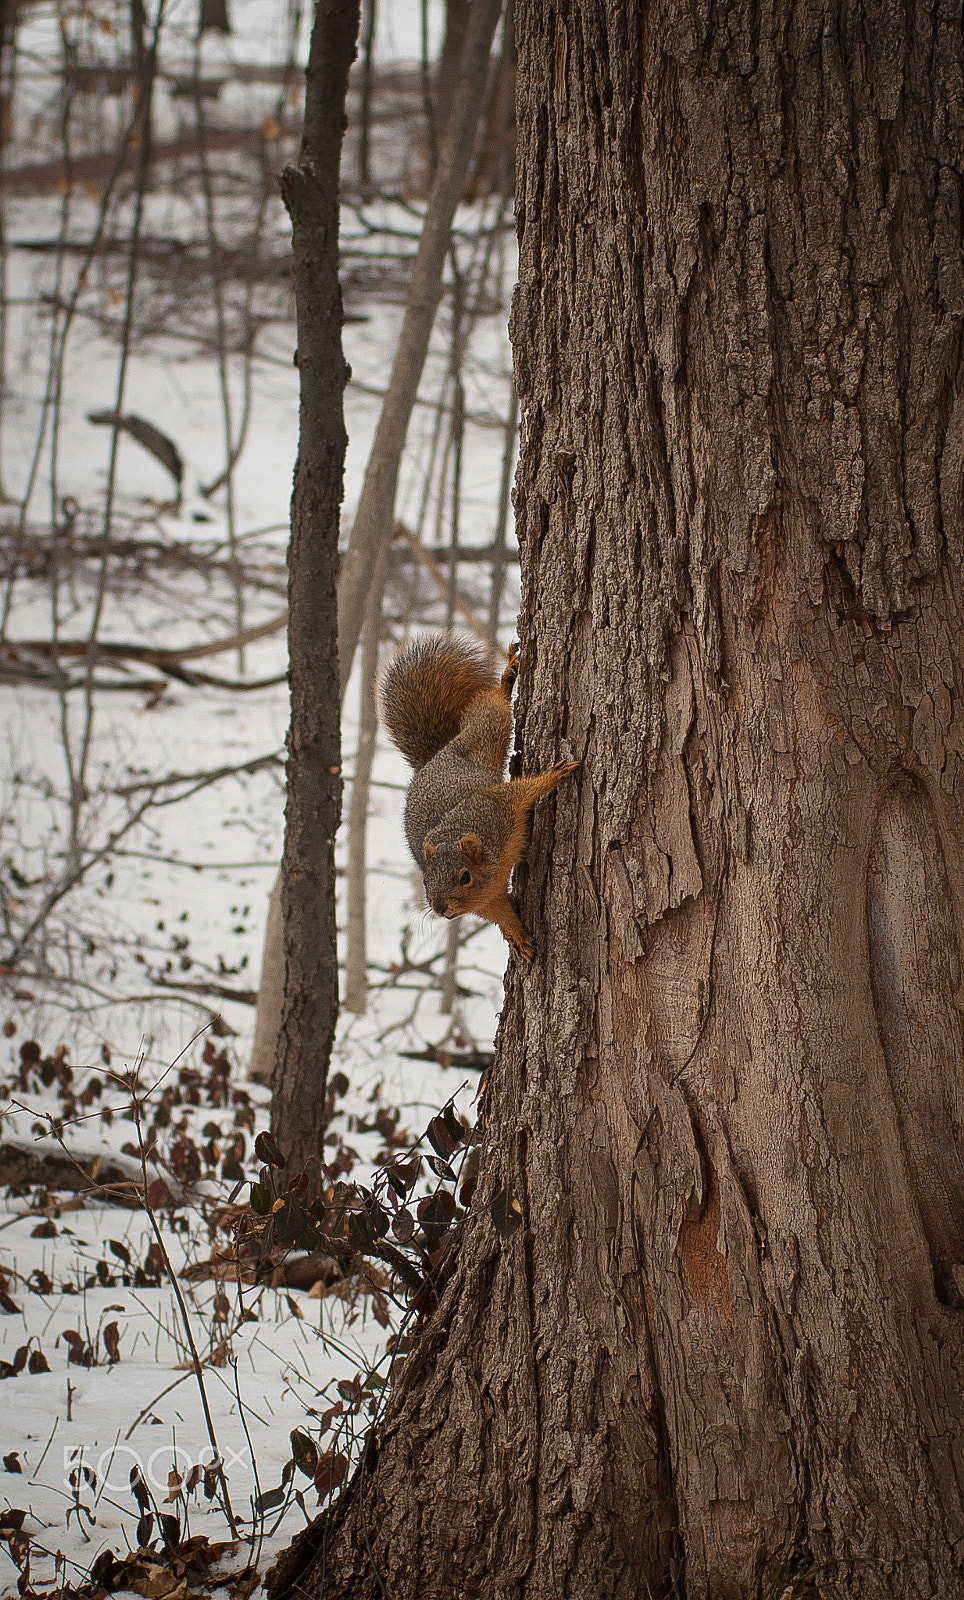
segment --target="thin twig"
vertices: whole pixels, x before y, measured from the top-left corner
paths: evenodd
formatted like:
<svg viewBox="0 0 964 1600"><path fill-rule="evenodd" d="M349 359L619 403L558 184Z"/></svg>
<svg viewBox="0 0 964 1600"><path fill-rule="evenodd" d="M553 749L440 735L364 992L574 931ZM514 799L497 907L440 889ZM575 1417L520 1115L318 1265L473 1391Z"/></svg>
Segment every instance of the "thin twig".
<svg viewBox="0 0 964 1600"><path fill-rule="evenodd" d="M196 1378L209 1439L215 1458L212 1464L217 1474L221 1492L222 1503L233 1538L239 1539L240 1535L232 1506L221 1454L206 1391L202 1364L195 1341L188 1310L153 1208L148 1199L149 1186L146 1162L146 1147L143 1135L140 1106L135 1083L132 1088L131 1101L137 1135L144 1185L144 1206L150 1225L170 1278L171 1285L182 1320Z"/></svg>

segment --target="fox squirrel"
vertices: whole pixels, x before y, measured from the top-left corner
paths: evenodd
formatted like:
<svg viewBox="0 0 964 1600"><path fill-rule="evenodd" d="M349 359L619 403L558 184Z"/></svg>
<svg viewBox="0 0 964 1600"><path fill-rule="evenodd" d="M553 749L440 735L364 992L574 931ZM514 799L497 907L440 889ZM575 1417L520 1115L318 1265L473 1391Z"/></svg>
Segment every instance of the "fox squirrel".
<svg viewBox="0 0 964 1600"><path fill-rule="evenodd" d="M413 856L423 873L426 895L433 910L447 919L469 911L498 925L511 947L530 962L533 947L507 895L508 878L528 846L533 805L579 766L575 761L561 761L545 773L505 780L504 771L512 729L511 694L518 673L519 647L512 644L500 679L485 647L447 633L438 633L413 641L389 664L381 684L382 717L390 737L415 770L406 801L405 831Z"/></svg>

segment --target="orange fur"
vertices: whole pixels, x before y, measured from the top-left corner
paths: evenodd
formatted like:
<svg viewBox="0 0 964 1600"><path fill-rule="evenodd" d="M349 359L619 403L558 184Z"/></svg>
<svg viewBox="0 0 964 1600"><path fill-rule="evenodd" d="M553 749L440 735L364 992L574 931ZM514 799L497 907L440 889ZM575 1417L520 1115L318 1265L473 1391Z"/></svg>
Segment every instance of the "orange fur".
<svg viewBox="0 0 964 1600"><path fill-rule="evenodd" d="M511 646L500 678L485 651L476 644L446 633L415 640L391 662L382 682L382 712L391 737L415 769L406 806L406 834L413 855L422 870L427 898L435 912L448 918L470 911L498 925L509 944L528 961L533 947L507 896L512 869L522 860L529 840L533 805L578 767L575 761L560 762L549 771L504 782L503 774L512 733L511 698L519 667L519 646Z"/></svg>
<svg viewBox="0 0 964 1600"><path fill-rule="evenodd" d="M532 956L532 945L507 895L509 876L523 858L529 842L533 807L539 798L553 791L564 778L578 767L578 762L561 762L547 772L513 779L505 787L506 796L510 799L512 822L496 863L487 875L487 883L480 888L478 897L466 895L464 908L499 926L508 943L529 962ZM460 841L463 852L474 866L481 858L481 847L478 840L467 836Z"/></svg>

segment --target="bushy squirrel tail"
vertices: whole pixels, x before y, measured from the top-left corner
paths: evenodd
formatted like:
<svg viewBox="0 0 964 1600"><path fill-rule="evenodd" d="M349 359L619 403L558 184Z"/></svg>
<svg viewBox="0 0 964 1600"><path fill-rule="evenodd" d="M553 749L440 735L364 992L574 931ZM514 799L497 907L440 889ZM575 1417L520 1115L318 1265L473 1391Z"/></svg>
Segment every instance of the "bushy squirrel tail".
<svg viewBox="0 0 964 1600"><path fill-rule="evenodd" d="M382 718L392 741L415 769L419 769L458 733L466 710L479 695L498 686L499 679L485 645L447 633L437 633L414 640L397 655L385 671L380 686Z"/></svg>

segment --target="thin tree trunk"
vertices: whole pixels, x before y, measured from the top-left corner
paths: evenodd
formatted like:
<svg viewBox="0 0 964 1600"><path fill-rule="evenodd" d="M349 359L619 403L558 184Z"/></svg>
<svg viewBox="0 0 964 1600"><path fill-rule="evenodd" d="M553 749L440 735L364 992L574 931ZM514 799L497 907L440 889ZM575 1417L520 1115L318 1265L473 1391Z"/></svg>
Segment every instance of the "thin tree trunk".
<svg viewBox="0 0 964 1600"><path fill-rule="evenodd" d="M3 177L7 163L8 150L14 125L17 49L17 0L0 0L0 504L9 503L10 497L6 489L5 458L8 440L6 424L8 391L7 360L9 313L8 278L9 251L7 221L8 207L3 188Z"/></svg>
<svg viewBox="0 0 964 1600"><path fill-rule="evenodd" d="M435 78L433 104L433 125L436 145L444 139L451 113L458 82L460 63L463 57L469 22L470 8L468 0L445 0L445 33Z"/></svg>
<svg viewBox="0 0 964 1600"><path fill-rule="evenodd" d="M347 921L345 1009L355 1014L363 1014L367 1006L367 834L371 779L378 729L376 686L377 682L383 594L387 567L387 550L383 550L378 571L369 593L360 664L360 701L359 724L348 816Z"/></svg>
<svg viewBox="0 0 964 1600"><path fill-rule="evenodd" d="M401 332L349 542L341 570L338 601L339 647L342 685L347 683L364 616L365 598L380 546L391 540L395 495L402 453L443 285L443 272L456 208L461 196L475 144L478 121L485 93L492 42L503 0L474 0L452 110L412 272Z"/></svg>
<svg viewBox="0 0 964 1600"><path fill-rule="evenodd" d="M270 893L266 918L264 947L257 996L254 1037L248 1067L248 1077L253 1081L269 1085L273 1082L284 994L285 969L284 934L281 906L282 877L280 871Z"/></svg>
<svg viewBox="0 0 964 1600"><path fill-rule="evenodd" d="M363 621L368 587L382 548L391 542L395 495L402 453L443 285L443 270L451 235L451 226L471 159L483 99L492 40L503 0L475 0L449 127L427 211L408 293L402 329L364 480L360 501L338 580L338 643L341 696L345 694ZM280 1026L280 1016L264 1012L276 990L268 985L264 1000L259 996L256 1036L265 1043ZM270 971L277 963L277 952L269 946L271 928L267 927L261 969ZM252 1057L248 1072L256 1076L263 1068L263 1057ZM320 1093L319 1112L324 1108L324 1093Z"/></svg>
<svg viewBox="0 0 964 1600"><path fill-rule="evenodd" d="M362 50L362 61L358 145L359 189L363 198L369 198L373 192L370 157L371 153L371 126L374 71L374 42L376 26L378 0L368 0L364 14Z"/></svg>
<svg viewBox="0 0 964 1600"><path fill-rule="evenodd" d="M964 1594L964 1052L960 996L964 906L964 601L960 581L964 442L962 223L964 50L959 15L933 0L881 10L869 4L691 8L682 1L568 0L518 5L520 279L512 323L524 435L516 498L524 557L520 726L524 768L579 755L583 772L539 812L520 902L538 948L531 970L512 966L486 1108L481 1173L452 1281L396 1381L386 1417L340 1510L304 1541L323 1545L298 1594L345 1596L731 1600L810 1591L835 1600L932 1600ZM488 1205L507 1187L524 1220L508 1241L494 1229Z"/></svg>
<svg viewBox="0 0 964 1600"><path fill-rule="evenodd" d="M462 378L462 368L468 331L464 326L465 283L460 277L456 283L453 305L451 336L450 378L452 397L452 411L450 433L452 461L450 512L448 587L445 612L445 627L451 629L454 623L459 577L458 554L460 535L465 399ZM458 978L458 960L461 941L460 919L450 921L447 929L442 978L439 996L439 1011L442 1016L452 1016L456 1002ZM444 504L444 481L439 504Z"/></svg>
<svg viewBox="0 0 964 1600"><path fill-rule="evenodd" d="M209 31L216 31L228 36L232 32L228 10L227 0L200 0L199 34Z"/></svg>
<svg viewBox="0 0 964 1600"><path fill-rule="evenodd" d="M341 804L336 588L339 520L346 444L342 398L348 371L341 348L342 306L338 275L339 173L349 69L355 53L361 0L317 0L307 72L305 123L299 167L286 167L280 183L292 221L301 396L299 456L295 474L289 566L289 641L291 716L288 749L286 826L281 895L284 953L284 990L274 1076L272 1125L279 1144L296 1168L321 1154L328 1067L338 1009L334 844Z"/></svg>

